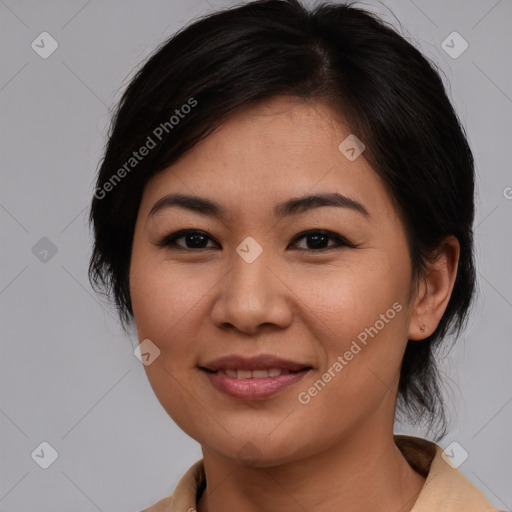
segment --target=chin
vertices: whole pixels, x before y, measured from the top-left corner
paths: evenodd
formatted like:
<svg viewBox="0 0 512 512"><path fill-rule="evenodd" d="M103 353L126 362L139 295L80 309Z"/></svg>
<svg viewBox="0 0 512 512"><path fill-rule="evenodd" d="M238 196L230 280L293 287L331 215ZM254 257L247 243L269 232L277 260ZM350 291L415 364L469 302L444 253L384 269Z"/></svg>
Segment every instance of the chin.
<svg viewBox="0 0 512 512"><path fill-rule="evenodd" d="M292 436L286 436L282 439L276 439L270 440L268 434L248 436L244 439L239 438L235 440L232 438L223 442L222 445L211 443L202 446L210 446L209 450L213 451L222 457L236 462L246 467L261 468L266 468L273 467L288 463L308 455L307 450L301 448L295 437L293 443L288 442Z"/></svg>

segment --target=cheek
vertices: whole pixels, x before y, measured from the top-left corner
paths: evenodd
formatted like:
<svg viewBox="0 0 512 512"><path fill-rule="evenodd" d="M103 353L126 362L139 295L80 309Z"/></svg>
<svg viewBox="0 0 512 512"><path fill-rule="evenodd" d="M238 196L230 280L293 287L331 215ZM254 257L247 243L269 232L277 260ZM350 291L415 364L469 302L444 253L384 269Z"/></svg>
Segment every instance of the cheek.
<svg viewBox="0 0 512 512"><path fill-rule="evenodd" d="M139 335L152 340L162 349L168 349L172 340L173 348L183 337L175 335L176 331L181 331L187 327L202 305L202 300L206 299L207 291L211 288L205 275L197 271L192 272L184 267L175 266L167 262L155 261L149 257L144 259L140 257L132 260L130 287L134 315Z"/></svg>
<svg viewBox="0 0 512 512"><path fill-rule="evenodd" d="M366 265L360 268L339 269L315 280L315 287L311 287L311 277L298 277L295 281L294 292L304 300L303 311L313 338L317 340L323 355L318 374L329 387L325 400L335 399L349 405L351 409L372 406L371 401L365 405L361 401L362 396L378 400L392 386L398 374L407 338L407 310L405 301L409 284L403 275L391 274L391 266L382 261L380 265ZM320 382L317 387L323 389Z"/></svg>
<svg viewBox="0 0 512 512"><path fill-rule="evenodd" d="M302 272L293 277L292 286L294 295L300 298L303 312L315 328L321 331L318 340L329 340L329 346L341 346L378 322L377 329L383 332L404 327L402 323L395 320L400 317L396 309L405 310L407 282L403 275L393 275L388 267L381 260L381 265L365 264L356 269L356 266L334 268L329 271L315 274ZM394 307L395 302L401 304Z"/></svg>
<svg viewBox="0 0 512 512"><path fill-rule="evenodd" d="M202 306L201 300L205 295L205 291L210 289L204 279L200 280L200 273L189 275L146 257L136 254L132 259L130 285L132 304L139 340L150 339L160 350L159 356L149 365L143 367L155 395L163 407L180 428L194 438L199 425L206 425L210 421L207 414L205 419L201 400L196 397L189 380L194 376L191 371L195 367L197 354L191 349L191 340L197 339L197 316Z"/></svg>

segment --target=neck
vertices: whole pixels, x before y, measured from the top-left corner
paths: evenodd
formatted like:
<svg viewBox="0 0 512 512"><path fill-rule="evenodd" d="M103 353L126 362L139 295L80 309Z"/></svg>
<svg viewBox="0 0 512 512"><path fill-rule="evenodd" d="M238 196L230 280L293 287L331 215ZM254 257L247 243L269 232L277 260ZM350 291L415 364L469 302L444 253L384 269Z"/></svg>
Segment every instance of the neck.
<svg viewBox="0 0 512 512"><path fill-rule="evenodd" d="M383 433L361 428L337 445L323 452L284 464L267 467L247 467L203 448L203 456L207 486L198 503L198 512L224 512L228 510L243 510L247 512L275 509L284 512L300 509L317 512L340 510L347 512L393 511L410 512L423 486L425 479L413 470L394 443L392 430Z"/></svg>

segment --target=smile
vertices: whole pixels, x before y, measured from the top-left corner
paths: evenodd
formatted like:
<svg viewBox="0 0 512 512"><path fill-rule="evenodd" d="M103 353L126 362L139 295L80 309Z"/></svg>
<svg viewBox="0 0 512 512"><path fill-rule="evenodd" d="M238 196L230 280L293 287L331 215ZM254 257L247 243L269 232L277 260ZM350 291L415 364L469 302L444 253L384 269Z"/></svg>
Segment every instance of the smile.
<svg viewBox="0 0 512 512"><path fill-rule="evenodd" d="M297 383L312 369L311 365L281 358L275 355L267 354L251 357L233 354L215 359L200 365L199 368L208 379L213 388L230 397L243 400L261 400L269 398Z"/></svg>
<svg viewBox="0 0 512 512"><path fill-rule="evenodd" d="M292 373L289 369L275 368L269 368L267 369L249 370L235 369L217 370L215 373L218 375L224 375L230 378L241 379L258 379L269 378L277 377L281 375L286 375Z"/></svg>

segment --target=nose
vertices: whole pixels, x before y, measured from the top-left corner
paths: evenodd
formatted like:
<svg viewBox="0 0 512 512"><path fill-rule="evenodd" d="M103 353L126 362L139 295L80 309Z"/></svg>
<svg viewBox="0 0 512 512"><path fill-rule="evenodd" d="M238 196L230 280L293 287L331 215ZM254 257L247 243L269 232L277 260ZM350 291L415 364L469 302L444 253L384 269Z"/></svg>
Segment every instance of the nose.
<svg viewBox="0 0 512 512"><path fill-rule="evenodd" d="M251 263L245 261L236 254L231 268L219 284L218 292L211 313L211 317L216 326L220 328L232 327L241 332L248 334L255 334L267 324L284 329L292 323L292 314L291 301L293 294L286 283L286 278L264 258L260 257Z"/></svg>

